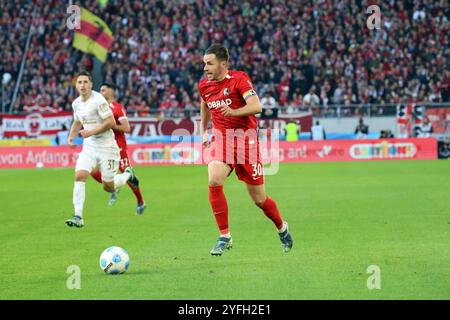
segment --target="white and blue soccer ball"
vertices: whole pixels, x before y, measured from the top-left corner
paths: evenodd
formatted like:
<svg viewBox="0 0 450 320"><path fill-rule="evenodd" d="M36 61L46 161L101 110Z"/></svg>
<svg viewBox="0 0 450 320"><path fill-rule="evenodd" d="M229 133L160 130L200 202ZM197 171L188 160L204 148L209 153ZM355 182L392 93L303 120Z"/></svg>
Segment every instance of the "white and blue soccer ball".
<svg viewBox="0 0 450 320"><path fill-rule="evenodd" d="M120 274L125 272L128 270L130 261L127 251L120 247L116 246L113 246L108 248L103 251L100 257L100 266L103 271L108 274Z"/></svg>

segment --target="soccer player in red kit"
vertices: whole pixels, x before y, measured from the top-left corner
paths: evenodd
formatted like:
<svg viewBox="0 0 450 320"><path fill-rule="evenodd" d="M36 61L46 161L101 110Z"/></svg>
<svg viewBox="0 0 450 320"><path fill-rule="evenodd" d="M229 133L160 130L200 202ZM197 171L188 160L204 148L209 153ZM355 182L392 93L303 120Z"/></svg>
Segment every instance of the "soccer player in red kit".
<svg viewBox="0 0 450 320"><path fill-rule="evenodd" d="M112 128L115 136L115 139L120 150L120 156L119 169L122 173L129 165L130 167L127 151L127 144L125 134L131 131L124 106L114 100L115 98L115 86L108 83L103 83L100 89L100 92L108 102L115 119L115 124ZM137 200L136 214L141 215L146 207L146 205L143 199L141 191L139 187L139 180L135 177L127 182L129 186L135 195ZM95 180L101 183L102 182L100 171L97 169L91 173L91 174ZM111 207L117 200L117 191L111 193L109 204Z"/></svg>
<svg viewBox="0 0 450 320"><path fill-rule="evenodd" d="M223 183L234 169L239 180L245 182L250 196L253 201L276 226L281 242L283 252L289 252L294 244L286 222L282 220L275 201L266 195L264 186L263 167L259 153L259 147L256 114L260 113L262 109L260 101L247 74L241 71L228 70L227 66L230 56L228 51L225 47L216 44L208 48L203 58L206 77L199 82L199 90L201 97L201 126L204 148L210 148L212 158L208 161L209 201L220 232L220 236L215 246L211 251L211 255L222 255L223 251L232 247L232 240L228 223L228 207L226 198L223 191ZM212 142L208 143L208 124L211 119L213 124L213 135ZM236 142L237 146L230 141Z"/></svg>

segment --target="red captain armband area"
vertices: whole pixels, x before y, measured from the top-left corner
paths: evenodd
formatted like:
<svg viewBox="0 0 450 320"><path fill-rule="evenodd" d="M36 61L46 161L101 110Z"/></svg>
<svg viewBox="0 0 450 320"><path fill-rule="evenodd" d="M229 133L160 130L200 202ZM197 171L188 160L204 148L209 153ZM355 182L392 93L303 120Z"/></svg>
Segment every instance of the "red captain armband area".
<svg viewBox="0 0 450 320"><path fill-rule="evenodd" d="M243 97L246 101L249 97L253 96L256 96L257 94L255 90L252 89L247 91L243 94Z"/></svg>

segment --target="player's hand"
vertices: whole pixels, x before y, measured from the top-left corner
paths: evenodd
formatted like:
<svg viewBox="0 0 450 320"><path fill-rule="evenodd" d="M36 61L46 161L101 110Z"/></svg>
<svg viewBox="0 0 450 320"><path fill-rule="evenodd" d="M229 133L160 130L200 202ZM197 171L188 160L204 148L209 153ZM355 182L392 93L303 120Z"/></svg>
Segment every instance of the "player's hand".
<svg viewBox="0 0 450 320"><path fill-rule="evenodd" d="M69 136L68 139L68 146L71 148L75 148L76 146L73 142L74 138Z"/></svg>
<svg viewBox="0 0 450 320"><path fill-rule="evenodd" d="M208 134L206 131L203 135L202 140L202 144L203 148L205 148L209 147L210 143L211 144L208 138Z"/></svg>
<svg viewBox="0 0 450 320"><path fill-rule="evenodd" d="M89 130L88 130L82 129L84 130L80 130L79 133L83 138L87 138L91 136L92 134L93 133Z"/></svg>
<svg viewBox="0 0 450 320"><path fill-rule="evenodd" d="M221 111L223 116L226 117L234 116L235 110L230 108L228 105L227 106L223 106L221 107Z"/></svg>

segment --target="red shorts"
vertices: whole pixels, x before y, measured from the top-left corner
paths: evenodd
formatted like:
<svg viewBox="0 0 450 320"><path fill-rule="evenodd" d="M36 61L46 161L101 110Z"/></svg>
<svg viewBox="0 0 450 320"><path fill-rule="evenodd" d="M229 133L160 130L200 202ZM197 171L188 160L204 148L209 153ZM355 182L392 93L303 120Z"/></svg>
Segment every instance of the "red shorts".
<svg viewBox="0 0 450 320"><path fill-rule="evenodd" d="M129 165L130 167L129 157L128 159L127 149L124 149L120 148L120 155L119 169L122 174Z"/></svg>
<svg viewBox="0 0 450 320"><path fill-rule="evenodd" d="M233 170L235 170L238 179L250 185L260 185L264 184L264 178L263 165L261 161L258 138L254 139L246 139L245 143L226 146L226 143L222 143L222 150L219 149L220 145L215 141L213 141L210 147L211 148L207 163L208 163L214 160L224 162Z"/></svg>

